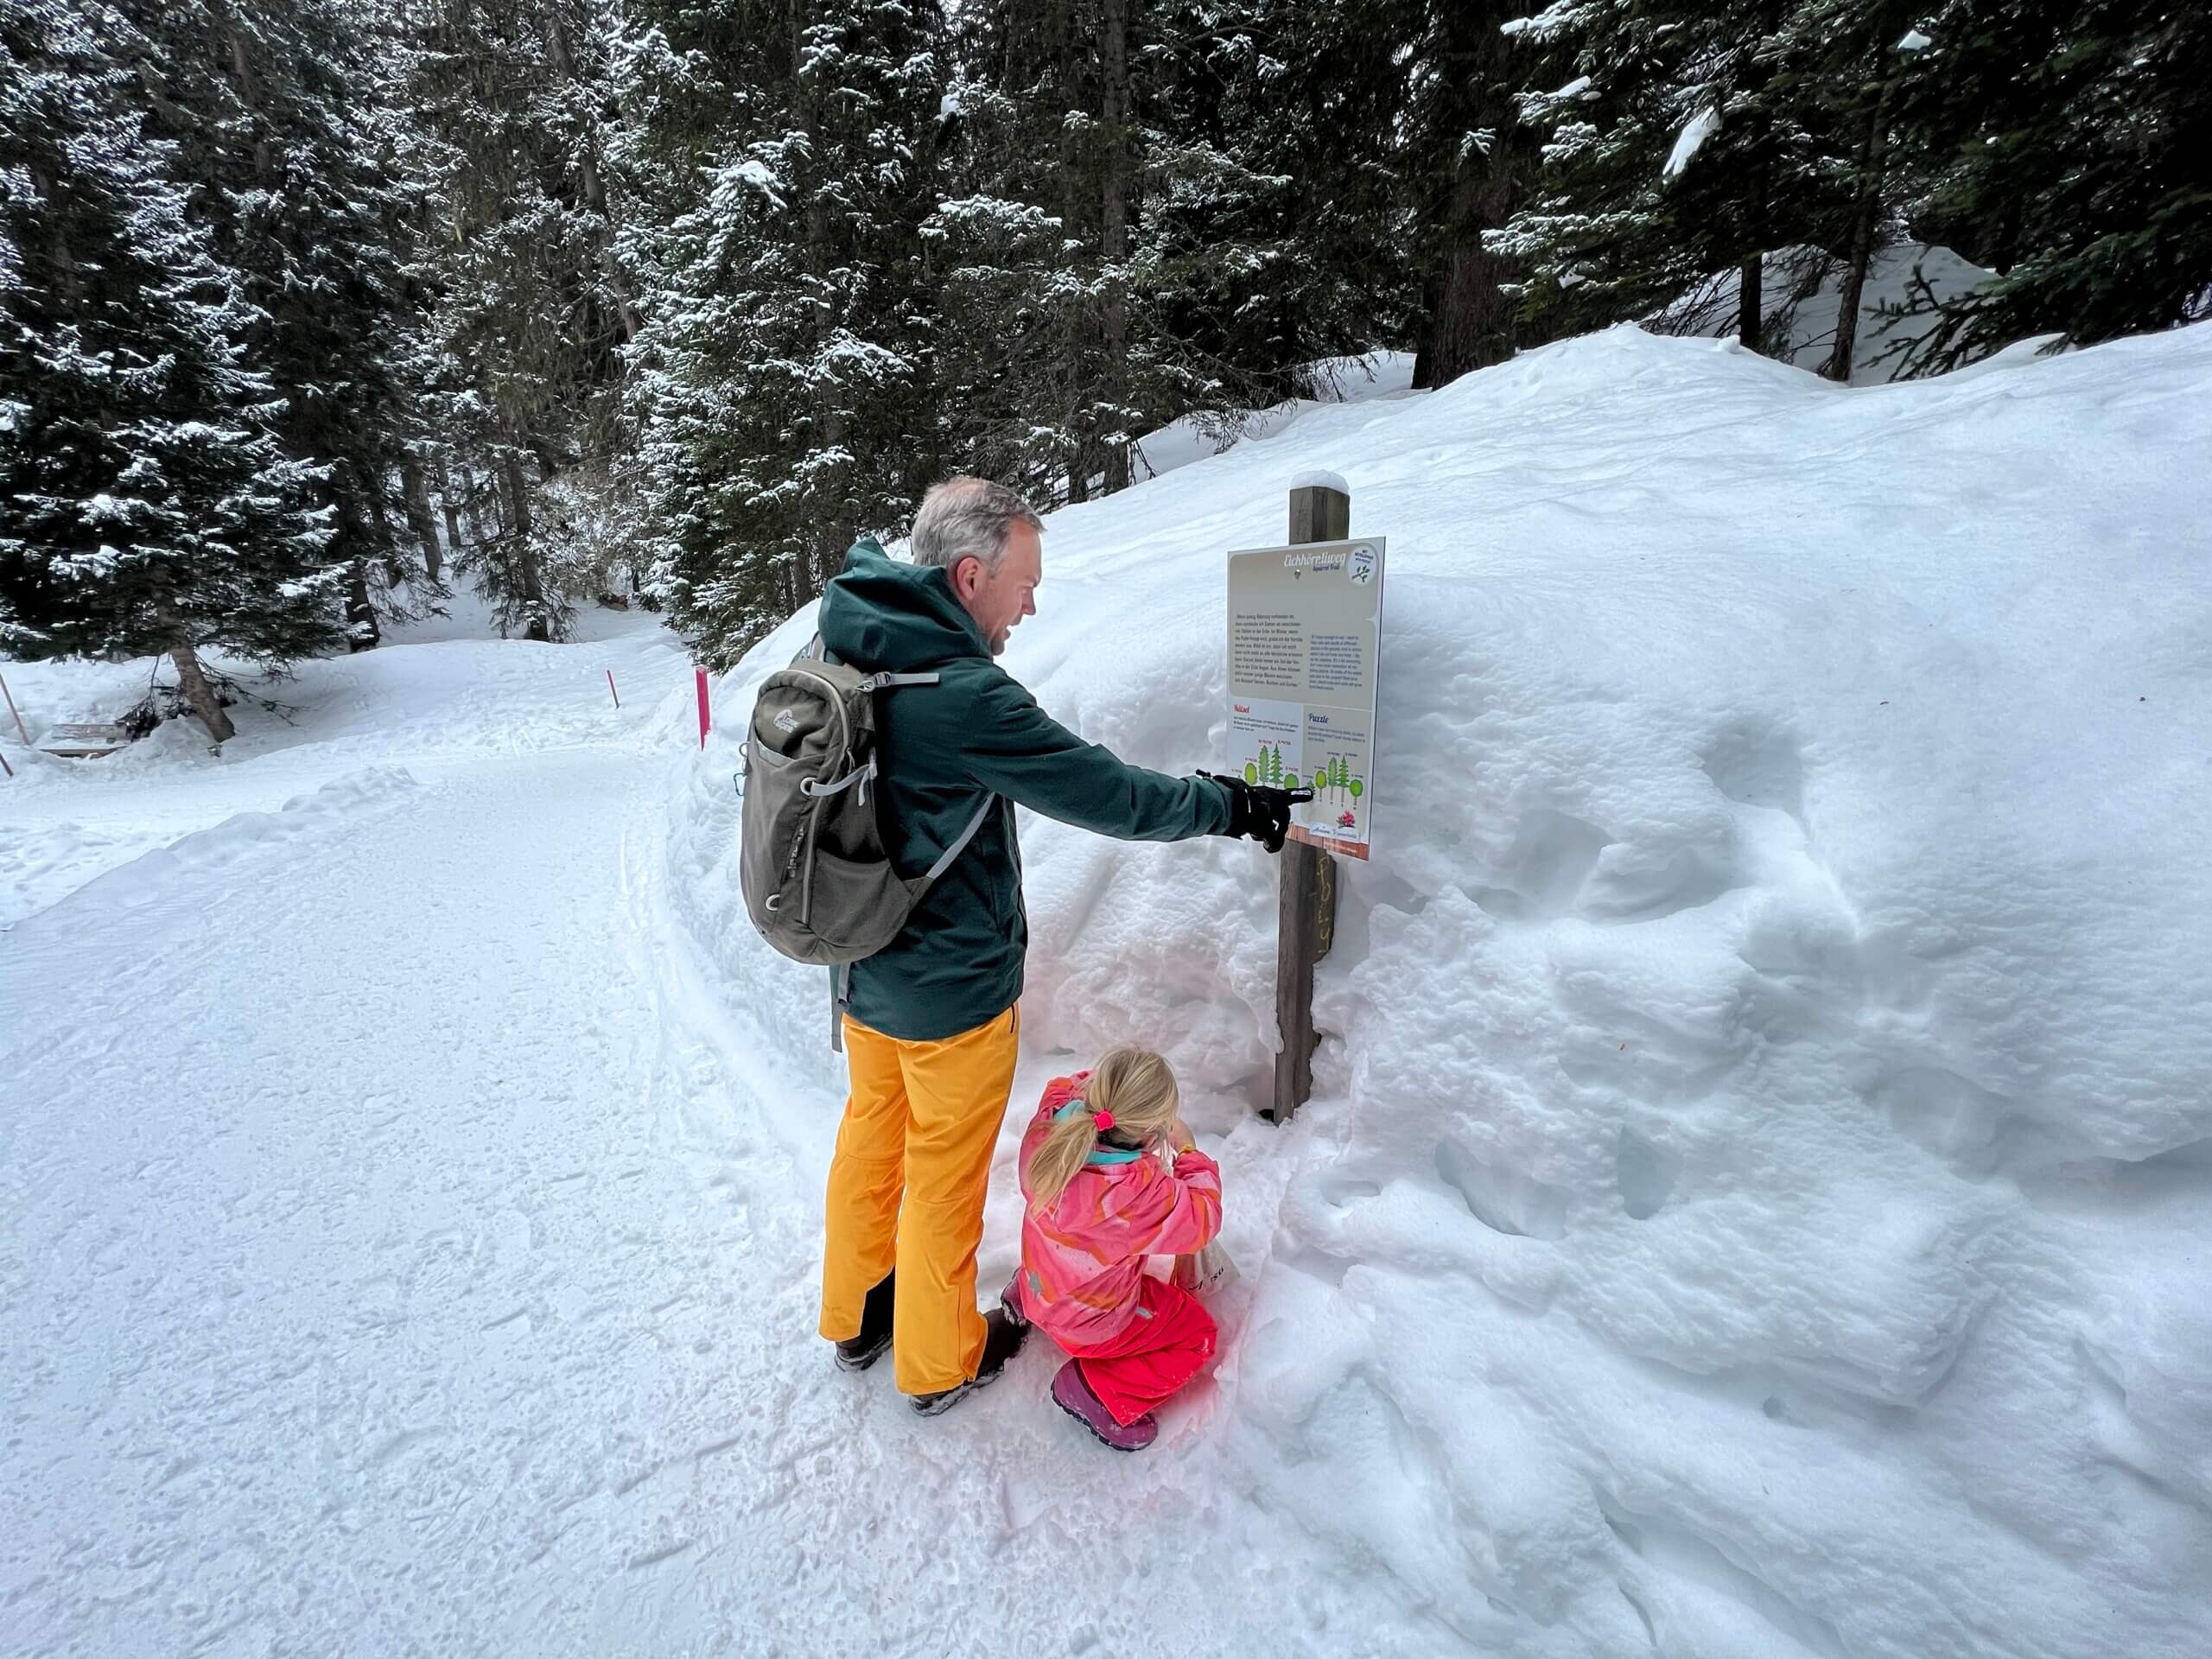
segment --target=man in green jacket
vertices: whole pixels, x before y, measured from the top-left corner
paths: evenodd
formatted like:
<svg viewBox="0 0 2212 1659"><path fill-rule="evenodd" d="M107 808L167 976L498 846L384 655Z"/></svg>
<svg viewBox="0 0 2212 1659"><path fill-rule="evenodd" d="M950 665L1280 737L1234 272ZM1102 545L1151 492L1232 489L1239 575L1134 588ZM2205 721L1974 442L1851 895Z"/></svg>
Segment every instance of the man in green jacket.
<svg viewBox="0 0 2212 1659"><path fill-rule="evenodd" d="M1041 519L1015 493L979 479L953 479L931 490L912 526L912 564L893 562L872 539L857 543L820 604L821 639L838 660L867 671L938 672L938 684L880 700L878 734L884 841L900 875L918 876L957 839L987 798L999 802L964 850L937 880L888 948L852 965L842 1019L851 1087L829 1179L821 1330L846 1370L861 1370L893 1347L899 1389L930 1415L996 1377L1027 1331L1003 1306L984 1319L976 1308L975 1280L989 1164L1015 1072L1026 937L1014 805L1122 840L1175 841L1205 835L1247 836L1280 851L1294 793L1204 776L1179 779L1128 766L1056 722L994 661L1033 603L1041 573Z"/></svg>

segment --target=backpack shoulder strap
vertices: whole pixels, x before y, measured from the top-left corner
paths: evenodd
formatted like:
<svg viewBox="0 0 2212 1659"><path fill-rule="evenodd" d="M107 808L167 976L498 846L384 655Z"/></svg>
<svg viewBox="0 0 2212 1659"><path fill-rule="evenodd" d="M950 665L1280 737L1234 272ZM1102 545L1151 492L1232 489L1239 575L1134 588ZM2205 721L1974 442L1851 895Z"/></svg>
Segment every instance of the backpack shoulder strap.
<svg viewBox="0 0 2212 1659"><path fill-rule="evenodd" d="M957 858L978 832L1000 798L995 795L987 795L983 802L959 836L928 870L923 879L925 883L933 883Z"/></svg>

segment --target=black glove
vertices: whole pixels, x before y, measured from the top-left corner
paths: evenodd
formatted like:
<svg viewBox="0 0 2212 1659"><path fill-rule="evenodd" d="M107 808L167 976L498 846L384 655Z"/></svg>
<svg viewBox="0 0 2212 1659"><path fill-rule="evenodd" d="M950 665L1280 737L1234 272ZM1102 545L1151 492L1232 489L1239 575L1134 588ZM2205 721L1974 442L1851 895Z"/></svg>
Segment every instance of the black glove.
<svg viewBox="0 0 2212 1659"><path fill-rule="evenodd" d="M1230 818L1225 834L1232 837L1247 837L1262 842L1271 854L1281 852L1287 838L1292 807L1314 799L1314 791L1307 788L1290 790L1249 783L1243 779L1201 772L1198 775L1222 785L1230 796Z"/></svg>

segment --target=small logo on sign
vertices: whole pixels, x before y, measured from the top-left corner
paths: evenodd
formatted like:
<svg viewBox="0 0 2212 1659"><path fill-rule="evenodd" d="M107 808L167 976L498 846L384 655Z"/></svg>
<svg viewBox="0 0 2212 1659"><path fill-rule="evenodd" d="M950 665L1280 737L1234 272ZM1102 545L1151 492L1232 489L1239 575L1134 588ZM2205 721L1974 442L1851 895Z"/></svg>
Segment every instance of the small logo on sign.
<svg viewBox="0 0 2212 1659"><path fill-rule="evenodd" d="M1360 546L1351 550L1347 565L1349 578L1353 584L1363 587L1373 583L1376 569L1376 555L1371 547Z"/></svg>
<svg viewBox="0 0 2212 1659"><path fill-rule="evenodd" d="M773 723L781 731L787 734L797 731L799 722L795 710L785 709L776 716Z"/></svg>

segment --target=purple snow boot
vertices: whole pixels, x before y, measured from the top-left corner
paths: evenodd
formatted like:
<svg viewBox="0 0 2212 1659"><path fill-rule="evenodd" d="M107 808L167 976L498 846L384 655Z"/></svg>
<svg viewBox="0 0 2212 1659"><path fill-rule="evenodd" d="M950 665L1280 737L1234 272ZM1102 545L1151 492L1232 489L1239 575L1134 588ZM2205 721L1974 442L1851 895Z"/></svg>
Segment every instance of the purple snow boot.
<svg viewBox="0 0 2212 1659"><path fill-rule="evenodd" d="M1102 1444L1118 1451L1133 1452L1150 1446L1158 1435L1158 1422L1149 1412L1126 1425L1119 1425L1083 1376L1078 1363L1071 1359L1057 1374L1052 1391L1055 1402L1084 1425Z"/></svg>

